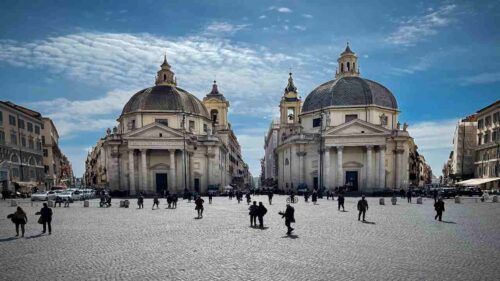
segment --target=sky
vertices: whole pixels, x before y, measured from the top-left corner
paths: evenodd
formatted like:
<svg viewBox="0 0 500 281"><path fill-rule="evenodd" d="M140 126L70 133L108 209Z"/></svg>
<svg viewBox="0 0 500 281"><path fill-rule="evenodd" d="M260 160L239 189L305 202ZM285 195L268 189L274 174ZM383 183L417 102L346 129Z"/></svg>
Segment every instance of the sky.
<svg viewBox="0 0 500 281"><path fill-rule="evenodd" d="M181 87L201 98L211 90L212 81L216 79L220 90L230 102L229 119L241 145L243 156L254 176L259 176L265 134L272 119L279 115L279 105L290 69L302 100L318 85L333 79L338 56L349 40L352 51L357 53L361 76L379 82L391 90L398 102L401 123L408 122L410 134L438 177L451 149L456 122L462 117L472 114L500 98L500 1L251 1L49 1L5 1L0 2L0 100L8 100L36 110L53 119L60 135L60 148L71 160L76 176L82 176L87 152L105 133L107 127L114 127L124 105L135 92L154 85L154 78L165 53Z"/></svg>

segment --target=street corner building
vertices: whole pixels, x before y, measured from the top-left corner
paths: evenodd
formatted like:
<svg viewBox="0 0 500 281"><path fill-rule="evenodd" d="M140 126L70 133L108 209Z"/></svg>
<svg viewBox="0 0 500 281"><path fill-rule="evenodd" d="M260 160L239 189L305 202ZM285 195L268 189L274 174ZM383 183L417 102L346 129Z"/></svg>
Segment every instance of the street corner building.
<svg viewBox="0 0 500 281"><path fill-rule="evenodd" d="M107 130L106 134L89 153L86 162L85 181L87 185L125 192L131 195L142 193L147 194L162 193L166 191L178 193L187 190L199 193L206 193L210 190L221 191L229 184L242 188L248 187L251 175L241 156L241 148L228 120L229 102L219 90L215 80L210 92L201 100L178 86L175 76L165 56L161 68L157 73L155 86L144 89L133 95L125 105L118 119L118 126Z"/></svg>
<svg viewBox="0 0 500 281"><path fill-rule="evenodd" d="M425 162L425 158L418 154L414 141L407 130L408 124L401 125L398 119L400 111L395 97L390 90L377 82L360 77L357 55L348 46L340 55L334 79L318 86L308 95L304 102L300 98L291 73L280 103L280 119L272 123L265 140L265 156L263 160L264 176L274 178L277 182L277 188L285 191L301 189L330 189L342 187L350 191L369 193L383 190L406 188L412 185L421 185L430 180L431 169ZM426 172L426 176L419 174Z"/></svg>

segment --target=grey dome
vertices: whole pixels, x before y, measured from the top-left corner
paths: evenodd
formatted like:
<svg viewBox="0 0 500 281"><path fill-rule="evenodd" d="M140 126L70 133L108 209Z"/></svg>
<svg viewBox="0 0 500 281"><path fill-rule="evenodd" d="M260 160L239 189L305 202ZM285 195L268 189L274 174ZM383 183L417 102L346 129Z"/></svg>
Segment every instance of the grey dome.
<svg viewBox="0 0 500 281"><path fill-rule="evenodd" d="M311 111L331 106L355 106L376 105L390 108L397 109L397 102L394 96L387 88L376 82L358 77L343 77L327 82L319 86L310 93L305 100L302 108L302 112Z"/></svg>
<svg viewBox="0 0 500 281"><path fill-rule="evenodd" d="M138 111L170 111L185 112L199 115L210 118L206 108L198 98L184 90L178 87L171 85L159 85L144 89L134 94L123 108L122 115L125 114Z"/></svg>

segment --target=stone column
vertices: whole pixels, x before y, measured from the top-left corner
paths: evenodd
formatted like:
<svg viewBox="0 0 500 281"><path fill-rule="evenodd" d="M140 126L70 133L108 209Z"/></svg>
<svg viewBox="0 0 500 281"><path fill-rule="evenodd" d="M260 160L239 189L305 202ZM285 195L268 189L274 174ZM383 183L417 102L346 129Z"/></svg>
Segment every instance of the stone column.
<svg viewBox="0 0 500 281"><path fill-rule="evenodd" d="M325 147L324 154L323 176L324 181L324 185L327 189L330 188L330 149L329 147Z"/></svg>
<svg viewBox="0 0 500 281"><path fill-rule="evenodd" d="M379 177L378 175L379 182L378 184L380 188L385 188L385 146L380 146L379 149Z"/></svg>
<svg viewBox="0 0 500 281"><path fill-rule="evenodd" d="M128 153L129 153L129 188L131 196L136 194L135 186L135 182L134 163L134 150L132 149L130 149Z"/></svg>
<svg viewBox="0 0 500 281"><path fill-rule="evenodd" d="M366 145L367 153L366 174L367 179L366 182L366 186L367 188L371 188L373 187L372 180L372 152L373 146L369 145L367 147Z"/></svg>
<svg viewBox="0 0 500 281"><path fill-rule="evenodd" d="M211 156L210 151L208 151L206 156L207 174L206 179L207 177L207 190L208 192L208 187L211 183Z"/></svg>
<svg viewBox="0 0 500 281"><path fill-rule="evenodd" d="M141 170L142 178L142 187L145 191L146 190L148 189L148 185L147 166L147 159L146 155L147 153L147 149L141 149L141 158L142 172Z"/></svg>
<svg viewBox="0 0 500 281"><path fill-rule="evenodd" d="M171 184L170 191L175 192L177 191L176 184L176 176L175 157L175 149L171 149L169 150L170 156L170 166L171 176L170 174L171 181L170 179Z"/></svg>
<svg viewBox="0 0 500 281"><path fill-rule="evenodd" d="M401 153L399 149L395 149L394 154L395 152L395 187L396 189L400 189L401 188L400 181L401 175L400 171L401 167Z"/></svg>
<svg viewBox="0 0 500 281"><path fill-rule="evenodd" d="M343 158L343 146L337 146L337 170L338 186L344 186L343 177Z"/></svg>

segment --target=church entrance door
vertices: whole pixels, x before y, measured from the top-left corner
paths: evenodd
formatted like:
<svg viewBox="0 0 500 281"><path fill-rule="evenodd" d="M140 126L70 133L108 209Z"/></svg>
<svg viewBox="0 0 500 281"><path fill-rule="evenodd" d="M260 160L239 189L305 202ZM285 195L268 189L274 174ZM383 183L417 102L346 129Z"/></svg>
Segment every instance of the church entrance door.
<svg viewBox="0 0 500 281"><path fill-rule="evenodd" d="M156 192L159 194L163 195L164 190L167 190L168 186L167 175L167 173L156 173Z"/></svg>
<svg viewBox="0 0 500 281"><path fill-rule="evenodd" d="M358 172L356 171L346 171L345 179L345 183L348 188L349 191L357 191L358 189Z"/></svg>

